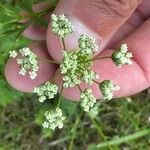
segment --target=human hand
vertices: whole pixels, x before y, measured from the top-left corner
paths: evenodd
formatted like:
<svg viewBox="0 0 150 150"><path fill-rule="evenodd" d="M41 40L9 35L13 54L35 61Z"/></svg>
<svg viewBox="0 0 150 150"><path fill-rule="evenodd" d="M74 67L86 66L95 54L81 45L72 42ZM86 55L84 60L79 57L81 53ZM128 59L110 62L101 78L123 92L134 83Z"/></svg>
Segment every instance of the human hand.
<svg viewBox="0 0 150 150"><path fill-rule="evenodd" d="M149 87L150 73L149 66L150 68L150 61L149 63L150 55L149 51L150 47L149 45L150 37L150 22L149 20L150 12L149 8L150 4L150 0L132 0L134 1L126 0L82 0L84 1L74 0L71 1L67 0L61 0L56 8L54 13L59 14L63 13L69 17L75 27L75 32L65 40L68 49L72 49L77 47L77 40L81 34L85 33L95 38L99 46L99 52L95 55L111 55L112 51L118 47L122 43L127 43L129 49L133 54L133 64L130 66L124 66L121 68L117 68L109 59L107 60L96 61L93 67L94 71L100 74L100 79L102 80L107 79L111 80L115 83L120 86L120 91L115 93L115 97L125 96L134 94L148 87ZM35 80L31 80L27 77L23 77L18 75L19 67L13 59L9 59L6 65L5 71L5 75L8 82L15 88L21 91L27 92L31 92L34 87L48 80L50 80L54 77L55 82L59 85L61 85L60 73L55 74L57 66L46 63L40 62L40 66L37 78ZM44 41L40 42L33 43L30 47L34 52L43 57L54 59L57 61L61 61L62 56L61 51L59 40L52 33L49 25L46 36L43 30L39 30L35 32L35 28L31 27L27 29L23 34L35 40L41 40L46 38L46 44ZM63 93L66 98L75 100L79 99L79 91L77 87L70 89L65 89ZM100 93L97 85L93 83L92 87L94 94L98 99L100 97ZM85 89L85 85L81 85L81 88ZM46 51L48 48L48 52ZM49 53L51 56L50 58Z"/></svg>

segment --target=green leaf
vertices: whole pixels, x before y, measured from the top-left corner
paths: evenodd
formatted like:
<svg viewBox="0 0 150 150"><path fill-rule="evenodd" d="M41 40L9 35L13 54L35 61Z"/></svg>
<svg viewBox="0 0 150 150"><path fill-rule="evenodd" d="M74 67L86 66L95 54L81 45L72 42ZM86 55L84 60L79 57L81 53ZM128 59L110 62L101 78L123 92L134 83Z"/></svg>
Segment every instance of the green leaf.
<svg viewBox="0 0 150 150"><path fill-rule="evenodd" d="M24 10L28 12L32 12L32 4L33 4L31 0L21 0L23 1L19 2L19 6Z"/></svg>
<svg viewBox="0 0 150 150"><path fill-rule="evenodd" d="M95 144L91 144L89 145L87 150L98 150L98 149Z"/></svg>
<svg viewBox="0 0 150 150"><path fill-rule="evenodd" d="M23 95L22 93L18 92L7 85L6 81L3 79L1 79L0 82L0 105L5 106L8 104L13 103L15 101L16 101L20 100Z"/></svg>
<svg viewBox="0 0 150 150"><path fill-rule="evenodd" d="M64 98L62 98L60 107L64 113L68 116L72 116L76 111L77 110L78 102L74 102L66 99Z"/></svg>

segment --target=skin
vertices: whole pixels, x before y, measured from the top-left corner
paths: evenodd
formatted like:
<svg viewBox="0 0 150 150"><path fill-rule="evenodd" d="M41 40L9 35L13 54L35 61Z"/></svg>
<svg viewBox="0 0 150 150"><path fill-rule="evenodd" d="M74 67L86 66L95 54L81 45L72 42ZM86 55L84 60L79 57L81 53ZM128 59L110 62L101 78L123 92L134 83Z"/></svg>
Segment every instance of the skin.
<svg viewBox="0 0 150 150"><path fill-rule="evenodd" d="M69 17L75 27L75 32L65 40L66 45L68 49L72 49L77 47L77 40L82 33L86 33L95 38L99 47L99 51L94 55L101 56L106 56L111 55L111 53L123 43L127 43L129 49L133 54L133 65L126 65L121 68L117 68L110 59L98 61L94 62L93 70L100 74L100 80L108 79L112 80L115 84L119 85L121 89L117 92L114 93L115 97L119 97L132 95L145 89L149 87L150 83L150 51L149 53L150 47L150 8L150 0L82 0L61 0L57 6L54 12L55 14L59 14L63 13ZM26 77L22 77L18 75L18 67L14 60L9 59L6 65L5 70L5 75L8 82L11 86L21 91L26 92L31 92L34 87L48 80L54 80L60 87L62 82L60 73L59 72L59 68L57 71L57 66L44 63L41 62L40 69L37 80L32 81ZM36 28L36 31L32 24L24 33L25 36L29 37L34 40L42 40L46 39L46 45L45 42L33 43L30 48L36 53L44 57L48 57L55 60L60 62L62 58L61 47L61 43L55 35L53 35L50 29L50 23L45 35L39 27ZM76 87L71 89L64 89L63 95L67 98L73 100L79 100L79 89ZM100 93L97 85L93 84L91 88L93 89L93 93L97 98L101 98ZM86 85L82 84L81 86L82 90L86 88ZM43 9L40 5L35 8L39 10L38 8ZM47 53L46 48L48 51Z"/></svg>

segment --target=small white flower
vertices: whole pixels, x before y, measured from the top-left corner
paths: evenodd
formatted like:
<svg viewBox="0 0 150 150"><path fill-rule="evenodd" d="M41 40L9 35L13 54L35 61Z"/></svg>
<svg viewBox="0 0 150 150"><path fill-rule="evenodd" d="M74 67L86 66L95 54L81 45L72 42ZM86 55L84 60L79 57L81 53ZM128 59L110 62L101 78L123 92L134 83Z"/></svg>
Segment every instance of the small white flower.
<svg viewBox="0 0 150 150"><path fill-rule="evenodd" d="M89 112L92 107L93 107L96 102L96 98L94 97L92 93L92 89L88 89L84 90L83 93L82 91L80 95L81 107L85 110L83 111Z"/></svg>
<svg viewBox="0 0 150 150"><path fill-rule="evenodd" d="M58 88L58 86L49 82L47 82L43 84L38 86L39 87L35 87L33 91L35 93L39 96L39 102L44 102L46 99L46 97L49 99L55 98L53 97L57 94Z"/></svg>
<svg viewBox="0 0 150 150"><path fill-rule="evenodd" d="M122 44L119 50L114 52L112 55L112 59L115 64L119 67L120 67L125 64L131 65L132 63L131 57L132 58L133 57L131 52L128 51L128 49L127 44Z"/></svg>
<svg viewBox="0 0 150 150"><path fill-rule="evenodd" d="M112 83L113 82L109 80L105 80L101 82L99 86L100 89L103 97L103 99L111 100L113 97L113 91L116 91L120 89L120 87Z"/></svg>
<svg viewBox="0 0 150 150"><path fill-rule="evenodd" d="M43 125L42 123L43 128L49 128L49 123L46 121L44 121Z"/></svg>
<svg viewBox="0 0 150 150"><path fill-rule="evenodd" d="M25 76L27 71L23 68L19 71L19 75Z"/></svg>
<svg viewBox="0 0 150 150"><path fill-rule="evenodd" d="M64 38L68 36L73 32L74 28L68 18L63 14L58 16L54 14L51 15L52 23L52 31L59 36L59 37Z"/></svg>
<svg viewBox="0 0 150 150"><path fill-rule="evenodd" d="M30 72L29 73L31 79L35 79L37 75L38 74L34 71Z"/></svg>
<svg viewBox="0 0 150 150"><path fill-rule="evenodd" d="M55 130L56 127L60 128L59 129L63 128L63 122L65 119L65 117L64 117L61 109L60 108L56 108L56 110L53 110L49 112L50 111L46 111L45 113L46 121L44 121L43 126L45 128L49 128L53 130Z"/></svg>
<svg viewBox="0 0 150 150"><path fill-rule="evenodd" d="M87 35L82 34L79 39L78 41L79 45L79 47L80 49L88 54L92 54L96 51L98 51L98 47L95 42L95 39L91 37L90 37Z"/></svg>
<svg viewBox="0 0 150 150"><path fill-rule="evenodd" d="M148 118L148 122L150 123L150 115Z"/></svg>
<svg viewBox="0 0 150 150"><path fill-rule="evenodd" d="M16 58L17 57L17 53L14 49L13 51L9 51L9 57Z"/></svg>

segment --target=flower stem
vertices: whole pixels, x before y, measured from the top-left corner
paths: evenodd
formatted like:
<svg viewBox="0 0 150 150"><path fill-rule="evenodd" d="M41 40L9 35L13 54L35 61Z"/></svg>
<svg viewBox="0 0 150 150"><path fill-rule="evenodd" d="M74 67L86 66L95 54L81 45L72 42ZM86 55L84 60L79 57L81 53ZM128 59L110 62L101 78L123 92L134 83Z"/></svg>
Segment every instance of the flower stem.
<svg viewBox="0 0 150 150"><path fill-rule="evenodd" d="M59 96L57 107L58 108L59 108L61 101L61 99L63 91L63 84L62 82L61 90Z"/></svg>
<svg viewBox="0 0 150 150"><path fill-rule="evenodd" d="M79 89L79 90L82 94L82 90L80 86L80 85L77 85Z"/></svg>
<svg viewBox="0 0 150 150"><path fill-rule="evenodd" d="M94 126L97 130L102 139L107 143L108 142L105 135L104 134L101 128L94 118L92 118L89 114L89 117L92 122ZM108 143L107 147L108 145L109 150L112 150L112 148Z"/></svg>
<svg viewBox="0 0 150 150"><path fill-rule="evenodd" d="M72 134L71 141L69 145L69 150L72 150L73 149L73 145L76 134L76 131L78 126L83 113L83 111L82 111L76 120L71 130Z"/></svg>
<svg viewBox="0 0 150 150"><path fill-rule="evenodd" d="M95 80L92 81L99 85L99 84L100 83Z"/></svg>
<svg viewBox="0 0 150 150"><path fill-rule="evenodd" d="M38 57L38 60L41 61L42 61L50 63L59 65L61 63L55 62L57 61L47 59L41 58Z"/></svg>
<svg viewBox="0 0 150 150"><path fill-rule="evenodd" d="M106 56L102 57L97 57L84 61L78 62L81 63L92 61L105 59L111 58L111 56Z"/></svg>
<svg viewBox="0 0 150 150"><path fill-rule="evenodd" d="M102 57L96 57L92 59L93 61L96 60L107 59L112 57L110 56L106 56Z"/></svg>
<svg viewBox="0 0 150 150"><path fill-rule="evenodd" d="M63 49L66 50L66 47L64 38L62 38L62 41Z"/></svg>

